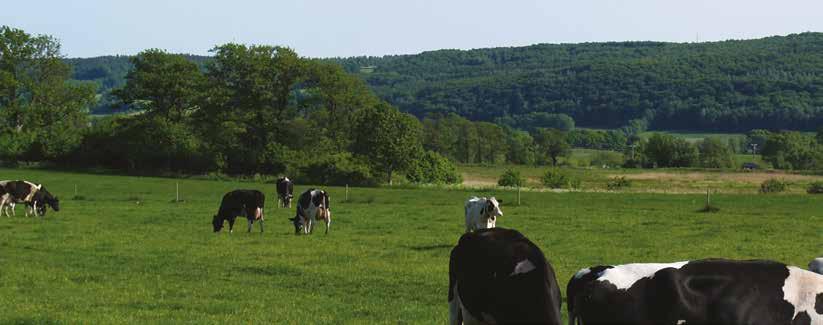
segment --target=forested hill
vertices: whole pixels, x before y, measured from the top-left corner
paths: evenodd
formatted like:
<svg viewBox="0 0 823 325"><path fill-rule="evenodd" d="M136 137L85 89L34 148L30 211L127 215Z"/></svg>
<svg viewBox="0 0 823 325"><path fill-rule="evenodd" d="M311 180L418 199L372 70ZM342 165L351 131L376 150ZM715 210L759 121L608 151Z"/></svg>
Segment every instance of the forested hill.
<svg viewBox="0 0 823 325"><path fill-rule="evenodd" d="M361 75L378 95L408 112L421 116L431 113L453 112L474 120L488 120L537 112L564 113L572 116L578 126L618 128L633 119L644 119L652 128L730 131L744 131L756 128L781 129L813 129L823 124L823 33L804 33L755 40L696 43L633 42L569 44L469 50L441 50L412 55L339 59L348 71Z"/></svg>
<svg viewBox="0 0 823 325"><path fill-rule="evenodd" d="M812 130L823 124L823 33L804 33L754 40L695 43L624 42L617 43L545 44L521 47L462 50L441 50L412 55L334 59L348 71L361 76L378 95L403 110L421 117L431 113L455 113L474 120L498 121L508 124L537 120L528 116L537 112L564 113L573 117L577 126L609 128L624 126L632 120L656 129L678 130L745 131L756 128ZM97 81L103 91L121 85L128 66L128 57L102 57L89 59L68 59L75 68L75 79ZM209 58L191 56L192 60L202 63Z"/></svg>

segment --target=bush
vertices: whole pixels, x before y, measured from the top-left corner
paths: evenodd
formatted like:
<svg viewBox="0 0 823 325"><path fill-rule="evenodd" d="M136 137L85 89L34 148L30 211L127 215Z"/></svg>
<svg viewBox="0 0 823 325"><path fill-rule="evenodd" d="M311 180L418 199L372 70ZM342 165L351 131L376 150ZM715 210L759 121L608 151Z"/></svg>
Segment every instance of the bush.
<svg viewBox="0 0 823 325"><path fill-rule="evenodd" d="M462 182L462 177L457 171L456 166L449 160L443 156L433 151L427 151L421 158L414 162L408 169L406 175L407 179L413 183L436 184L454 184Z"/></svg>
<svg viewBox="0 0 823 325"><path fill-rule="evenodd" d="M580 188L580 181L563 173L560 169L554 168L546 171L542 178L542 182L545 187L557 189L558 188Z"/></svg>
<svg viewBox="0 0 823 325"><path fill-rule="evenodd" d="M507 169L500 177L498 181L498 186L519 187L525 185L525 179L522 178L520 172L512 169Z"/></svg>
<svg viewBox="0 0 823 325"><path fill-rule="evenodd" d="M371 170L366 163L361 160L354 157L349 153L341 153L328 156L326 158L313 161L307 165L300 168L300 182L306 184L329 185L341 186L344 185L373 186L377 185L378 181L373 175Z"/></svg>
<svg viewBox="0 0 823 325"><path fill-rule="evenodd" d="M760 189L760 193L766 194L771 193L777 193L784 192L787 188L787 184L781 180L773 179L768 179L762 183Z"/></svg>
<svg viewBox="0 0 823 325"><path fill-rule="evenodd" d="M807 193L812 194L823 194L823 181L816 181L811 183L807 189Z"/></svg>
<svg viewBox="0 0 823 325"><path fill-rule="evenodd" d="M619 190L625 188L631 187L631 181L625 178L627 177L624 176L620 176L618 177L614 177L610 179L607 183L607 189L611 191L614 191Z"/></svg>

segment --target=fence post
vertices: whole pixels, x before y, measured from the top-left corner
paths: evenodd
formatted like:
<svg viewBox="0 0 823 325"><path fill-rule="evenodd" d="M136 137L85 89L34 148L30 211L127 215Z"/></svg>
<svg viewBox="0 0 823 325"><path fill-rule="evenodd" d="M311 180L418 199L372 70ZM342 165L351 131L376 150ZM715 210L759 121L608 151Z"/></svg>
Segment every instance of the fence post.
<svg viewBox="0 0 823 325"><path fill-rule="evenodd" d="M76 183L74 186L74 197L76 198L78 195L78 187Z"/></svg>
<svg viewBox="0 0 823 325"><path fill-rule="evenodd" d="M179 196L179 182L176 182L176 198L175 202L179 202L180 201Z"/></svg>
<svg viewBox="0 0 823 325"><path fill-rule="evenodd" d="M711 188L707 187L706 200L706 206L709 207L710 207L710 189Z"/></svg>
<svg viewBox="0 0 823 325"><path fill-rule="evenodd" d="M517 191L517 205L520 206L521 204L521 188L518 184Z"/></svg>
<svg viewBox="0 0 823 325"><path fill-rule="evenodd" d="M350 185L346 184L345 195L345 201L348 202L349 200L349 186Z"/></svg>

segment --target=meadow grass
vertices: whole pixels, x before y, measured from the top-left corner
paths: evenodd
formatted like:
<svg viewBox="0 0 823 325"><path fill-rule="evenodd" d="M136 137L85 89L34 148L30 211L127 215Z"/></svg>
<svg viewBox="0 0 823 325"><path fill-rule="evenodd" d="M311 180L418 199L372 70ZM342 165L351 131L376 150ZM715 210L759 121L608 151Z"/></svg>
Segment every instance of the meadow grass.
<svg viewBox="0 0 823 325"><path fill-rule="evenodd" d="M663 262L710 257L771 259L802 266L821 252L823 195L715 195L711 202L721 210L715 213L696 213L703 205L703 195L671 195L646 193L522 192L522 205L516 206L515 191L426 188L352 188L347 203L343 188L330 187L333 224L330 235L295 236L288 220L295 210L276 208L273 185L264 183L92 175L32 170L0 169L4 179L27 179L41 182L61 199L61 212L50 211L44 219L22 217L22 207L15 218L0 218L0 323L274 323L283 324L398 323L441 324L447 321L448 258L450 250L464 230L463 201L471 195L502 197L504 214L497 226L518 229L541 248L556 270L561 288L578 269L592 265L634 262ZM210 222L224 192L239 188L258 188L267 194L265 233L245 233L245 220L239 220L234 233L212 233ZM178 181L183 202L173 203ZM81 199L71 200L76 185ZM308 188L298 184L296 193Z"/></svg>

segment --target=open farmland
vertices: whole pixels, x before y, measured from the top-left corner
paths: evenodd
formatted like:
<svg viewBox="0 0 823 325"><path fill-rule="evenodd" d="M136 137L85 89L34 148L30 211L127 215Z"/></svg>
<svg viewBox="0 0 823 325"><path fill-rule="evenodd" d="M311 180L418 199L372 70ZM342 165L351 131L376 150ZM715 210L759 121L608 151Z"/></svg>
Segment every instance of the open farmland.
<svg viewBox="0 0 823 325"><path fill-rule="evenodd" d="M823 180L823 176L811 174L778 170L760 170L749 172L737 170L686 168L633 169L613 168L564 168L560 170L571 177L582 181L580 190L591 192L605 191L608 181L617 177L624 177L632 182L632 186L622 190L623 192L648 193L689 194L705 193L708 187L715 193L740 194L757 194L761 183L768 179L777 179L788 183L787 193L804 194L810 183ZM461 165L459 171L463 177L463 186L477 188L492 187L496 185L500 175L510 168L519 172L524 179L529 190L544 190L540 178L551 167L545 166L534 166L514 165L493 167L473 165Z"/></svg>
<svg viewBox="0 0 823 325"><path fill-rule="evenodd" d="M719 194L712 198L721 211L711 214L696 213L704 201L701 194L660 195L652 193L522 192L522 205L517 207L515 191L424 188L351 188L349 202L344 202L344 188L331 187L332 233L296 237L288 219L295 211L275 208L274 184L95 175L29 170L0 169L4 179L25 178L43 183L61 198L61 212L49 211L45 219L23 218L20 206L17 217L0 219L0 323L170 323L402 323L443 324L449 315L446 302L448 253L463 231L463 201L470 195L495 195L504 200L504 214L497 226L518 229L540 246L557 271L561 287L580 268L594 264L683 260L710 257L773 259L802 266L822 250L823 196L793 195ZM234 234L211 232L210 219L217 209L222 194L234 188L257 188L267 193L266 232L247 234L242 218ZM173 203L176 181L180 184L182 203ZM306 189L298 182L296 193ZM79 196L72 200L75 184Z"/></svg>

